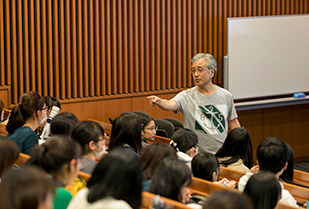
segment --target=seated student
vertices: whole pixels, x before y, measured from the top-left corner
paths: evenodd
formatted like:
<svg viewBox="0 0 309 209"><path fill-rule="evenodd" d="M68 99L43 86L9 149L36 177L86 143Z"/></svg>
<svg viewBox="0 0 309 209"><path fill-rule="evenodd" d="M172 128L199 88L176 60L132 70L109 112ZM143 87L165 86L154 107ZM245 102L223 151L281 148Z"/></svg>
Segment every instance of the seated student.
<svg viewBox="0 0 309 209"><path fill-rule="evenodd" d="M266 171L261 171L251 176L246 185L243 193L248 195L252 201L255 209L273 209L276 207L279 200L281 196L281 189L282 189L274 174L270 172Z"/></svg>
<svg viewBox="0 0 309 209"><path fill-rule="evenodd" d="M32 153L31 158L27 163L29 165L35 165L44 169L48 173L52 175L56 189L56 193L54 201L54 208L59 209L66 208L73 196L64 188L67 185L71 184L76 177L79 170L81 154L81 150L80 145L73 141L65 137L58 136L52 137L43 144L34 148Z"/></svg>
<svg viewBox="0 0 309 209"><path fill-rule="evenodd" d="M178 159L184 162L189 168L191 171L191 163L192 159L198 152L198 137L196 133L191 130L186 128L183 128L178 130L172 135L170 145L172 147L177 151L177 155Z"/></svg>
<svg viewBox="0 0 309 209"><path fill-rule="evenodd" d="M106 144L106 140L104 137L104 131L102 127L97 123L92 121L82 121L77 123L74 127L72 131L71 138L78 142L81 145L82 149L82 158L80 171L91 174L97 165L96 159L101 159L106 150L105 145Z"/></svg>
<svg viewBox="0 0 309 209"><path fill-rule="evenodd" d="M288 144L286 144L288 149L288 164L286 170L285 169L281 175L280 175L279 179L287 183L293 183L294 169L294 153L292 147Z"/></svg>
<svg viewBox="0 0 309 209"><path fill-rule="evenodd" d="M13 168L14 162L18 159L19 155L19 149L15 142L14 142L7 137L3 136L0 135L0 182L1 184L2 175L6 170L10 170Z"/></svg>
<svg viewBox="0 0 309 209"><path fill-rule="evenodd" d="M188 187L192 181L191 174L190 170L185 164L174 157L170 156L163 159L159 164L153 175L151 184L149 190L149 192L177 201L185 203L189 200L189 191Z"/></svg>
<svg viewBox="0 0 309 209"><path fill-rule="evenodd" d="M254 209L252 203L249 198L245 195L241 194L231 191L227 190L223 190L223 191L216 192L210 195L207 199L204 204L203 209Z"/></svg>
<svg viewBox="0 0 309 209"><path fill-rule="evenodd" d="M119 147L132 150L133 151L139 156L140 156L142 148L141 141L141 125L139 119L139 117L134 114L123 114L122 116L118 116L114 121L113 124L109 143L108 148L109 146L109 150L113 150L115 148Z"/></svg>
<svg viewBox="0 0 309 209"><path fill-rule="evenodd" d="M251 167L253 166L252 149L252 145L251 140L249 134L245 128L241 127L240 128L236 128L231 131L228 135L226 139L221 148L217 151L216 156L221 166L227 167L233 169L244 172L248 172Z"/></svg>
<svg viewBox="0 0 309 209"><path fill-rule="evenodd" d="M141 160L143 171L142 175L143 177L143 191L149 191L149 189L151 182L152 177L159 163L165 158L169 156L173 156L176 157L176 152L174 149L163 143L152 143L152 144L145 148L142 152L141 156Z"/></svg>
<svg viewBox="0 0 309 209"><path fill-rule="evenodd" d="M20 103L16 104L12 111L10 118L6 127L7 132L8 132L7 136L17 143L21 153L27 154L29 155L33 147L38 144L38 137L35 132L35 131L39 125L45 122L46 116L46 108L44 98L36 92L28 92L23 94L20 98Z"/></svg>
<svg viewBox="0 0 309 209"><path fill-rule="evenodd" d="M35 209L48 209L52 208L54 193L54 188L51 181L42 171L37 168L29 166L24 168L7 171L3 176L3 180L0 185L0 209L24 209L28 208Z"/></svg>
<svg viewBox="0 0 309 209"><path fill-rule="evenodd" d="M59 107L60 110L61 108L61 106L59 100L53 97L45 96L47 97L44 97L46 105L47 111L47 116L49 116L51 112L53 106Z"/></svg>
<svg viewBox="0 0 309 209"><path fill-rule="evenodd" d="M152 117L140 116L138 117L140 117L141 127L142 127L141 129L142 147L142 149L144 149L148 146L147 141L153 141L155 140L157 127Z"/></svg>
<svg viewBox="0 0 309 209"><path fill-rule="evenodd" d="M287 167L288 158L287 153L288 153L288 149L285 142L280 139L276 137L268 137L263 140L259 145L256 152L257 156L257 163L258 165L251 168L251 171L247 172L246 175L242 176L239 181L238 188L241 191L243 191L249 179L258 169L261 171L269 171L275 174L277 180L279 177ZM288 191L284 189L282 184L279 182L282 189L281 197L280 202L292 205L297 207L296 201L293 197Z"/></svg>
<svg viewBox="0 0 309 209"><path fill-rule="evenodd" d="M141 205L142 178L141 175L142 171L140 162L137 156L132 151L124 149L115 149L111 151L100 161L95 169L91 178L88 182L87 188L82 189L73 199L69 204L68 209L95 209L99 208L118 209L118 208L125 209L139 209Z"/></svg>
<svg viewBox="0 0 309 209"><path fill-rule="evenodd" d="M234 181L229 181L225 178L219 181L218 182L219 172L219 163L217 159L213 154L204 152L201 152L196 155L192 160L191 165L192 172L194 177L200 178L206 180L211 181L215 183L223 185L230 188L234 188L236 186L236 182Z"/></svg>
<svg viewBox="0 0 309 209"><path fill-rule="evenodd" d="M59 135L68 137L71 136L71 132L73 128L78 121L78 118L72 113L67 112L63 112L56 115L51 122L50 129L51 135Z"/></svg>

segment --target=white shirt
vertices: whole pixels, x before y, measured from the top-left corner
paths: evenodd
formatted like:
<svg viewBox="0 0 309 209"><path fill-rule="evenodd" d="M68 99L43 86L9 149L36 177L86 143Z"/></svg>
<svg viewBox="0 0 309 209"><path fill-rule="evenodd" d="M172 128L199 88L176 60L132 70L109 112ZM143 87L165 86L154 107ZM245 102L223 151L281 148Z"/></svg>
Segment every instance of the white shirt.
<svg viewBox="0 0 309 209"><path fill-rule="evenodd" d="M87 196L89 191L88 188L82 188L71 201L68 206L67 209L86 209L84 208L91 209L132 209L132 207L126 202L122 200L118 200L112 197L108 197L97 201L93 203L89 203L87 200Z"/></svg>
<svg viewBox="0 0 309 209"><path fill-rule="evenodd" d="M284 187L280 181L279 183L282 189L281 199L279 200L280 202L288 204L293 206L298 207L297 202L294 198L289 192L288 190L284 189ZM250 171L245 174L245 175L240 178L238 185L238 189L243 192L246 185L248 181L253 174L251 171Z"/></svg>

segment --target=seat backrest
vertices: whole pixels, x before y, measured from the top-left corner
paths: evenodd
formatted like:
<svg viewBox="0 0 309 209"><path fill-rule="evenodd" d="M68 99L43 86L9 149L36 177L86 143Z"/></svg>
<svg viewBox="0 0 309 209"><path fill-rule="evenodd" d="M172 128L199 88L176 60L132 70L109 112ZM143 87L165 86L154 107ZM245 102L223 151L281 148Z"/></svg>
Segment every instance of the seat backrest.
<svg viewBox="0 0 309 209"><path fill-rule="evenodd" d="M112 124L96 120L92 119L88 119L88 121L92 121L97 123L104 129L104 133L105 132L109 135L111 134L112 126Z"/></svg>
<svg viewBox="0 0 309 209"><path fill-rule="evenodd" d="M149 145L153 143L163 143L169 145L171 140L171 139L165 137L157 136L159 135L156 136L154 141L149 140L147 141Z"/></svg>
<svg viewBox="0 0 309 209"><path fill-rule="evenodd" d="M151 117L152 119L152 116L146 112L142 111L136 111L132 112L142 117Z"/></svg>
<svg viewBox="0 0 309 209"><path fill-rule="evenodd" d="M14 164L20 167L24 166L31 157L28 155L23 153L19 153L19 156L17 160Z"/></svg>
<svg viewBox="0 0 309 209"><path fill-rule="evenodd" d="M174 125L175 131L181 128L184 128L184 124L179 120L174 118L163 118L163 120L166 120L170 122Z"/></svg>
<svg viewBox="0 0 309 209"><path fill-rule="evenodd" d="M158 129L162 129L166 131L167 134L167 138L171 138L171 137L173 134L175 130L174 125L170 122L166 120L160 119L154 119L156 126L158 126Z"/></svg>
<svg viewBox="0 0 309 209"><path fill-rule="evenodd" d="M142 201L140 209L150 209L153 204L153 202L156 197L156 195L148 192L143 192L142 195ZM175 201L164 197L160 197L160 201L161 199L169 209L190 209L190 207L189 207L184 204L180 202Z"/></svg>
<svg viewBox="0 0 309 209"><path fill-rule="evenodd" d="M7 135L6 126L5 124L0 123L0 135L6 136Z"/></svg>

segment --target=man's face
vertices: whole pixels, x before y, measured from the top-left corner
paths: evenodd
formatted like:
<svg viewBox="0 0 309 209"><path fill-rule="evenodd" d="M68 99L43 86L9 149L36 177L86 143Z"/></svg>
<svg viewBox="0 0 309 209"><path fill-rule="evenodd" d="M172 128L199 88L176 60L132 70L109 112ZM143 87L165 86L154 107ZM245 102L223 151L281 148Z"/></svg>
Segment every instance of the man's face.
<svg viewBox="0 0 309 209"><path fill-rule="evenodd" d="M207 67L207 63L206 59L202 58L200 58L193 63L191 67L191 71L195 84L199 86L204 85L206 85L212 82L212 78L214 75L214 70L209 70Z"/></svg>

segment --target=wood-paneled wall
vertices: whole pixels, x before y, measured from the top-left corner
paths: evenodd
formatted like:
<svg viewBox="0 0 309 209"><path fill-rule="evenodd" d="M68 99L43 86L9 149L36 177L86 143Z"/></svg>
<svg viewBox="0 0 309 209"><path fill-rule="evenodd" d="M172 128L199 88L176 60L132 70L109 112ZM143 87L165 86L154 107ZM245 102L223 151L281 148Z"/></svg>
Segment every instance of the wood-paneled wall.
<svg viewBox="0 0 309 209"><path fill-rule="evenodd" d="M182 119L181 114L174 116L172 112L163 111L158 108L151 108L148 104L146 96L152 94L160 95L164 98L169 99L181 90L194 85L189 71L191 57L198 52L212 53L218 62L218 73L213 83L223 86L223 58L227 52L227 17L236 17L300 14L309 14L309 0L69 0L0 0L0 88L3 101L11 107L17 103L21 94L28 91L36 91L44 96L53 96L61 100L63 111L73 112L82 120L91 118L108 122L108 117L116 117L123 111L141 110L148 112L155 118L172 117ZM308 157L305 128L309 123L302 113L308 113L308 105L293 107L264 109L239 112L240 122L248 129L253 140L254 150L261 139L269 135L281 137L295 147L297 157Z"/></svg>
<svg viewBox="0 0 309 209"><path fill-rule="evenodd" d="M294 14L303 14L309 12L307 0L196 0L84 0L0 0L0 86L11 86L11 100L13 104L17 103L21 94L30 90L38 92L44 96L48 95L61 99L92 98L103 99L107 95L115 96L123 94L165 90L190 87L194 85L189 72L190 66L190 58L198 52L207 52L213 54L218 61L218 74L213 83L223 85L223 58L226 53L226 45L227 17L236 17Z"/></svg>

